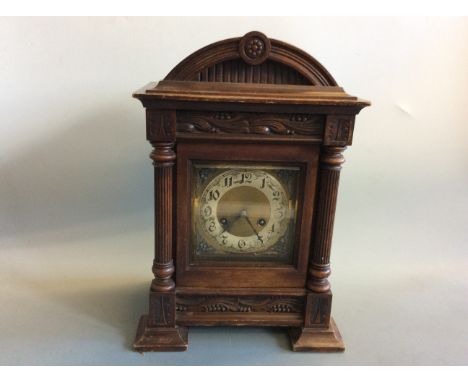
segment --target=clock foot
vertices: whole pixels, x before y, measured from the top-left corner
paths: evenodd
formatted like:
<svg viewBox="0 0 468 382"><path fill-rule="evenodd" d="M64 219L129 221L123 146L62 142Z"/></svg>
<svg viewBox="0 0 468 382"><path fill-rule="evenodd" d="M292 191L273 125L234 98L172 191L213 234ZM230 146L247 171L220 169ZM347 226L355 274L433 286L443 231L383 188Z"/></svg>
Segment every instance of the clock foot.
<svg viewBox="0 0 468 382"><path fill-rule="evenodd" d="M140 319L135 340L133 347L137 352L158 351L185 351L188 347L188 328L184 327L160 327L148 326L147 322L148 318L148 315L143 315Z"/></svg>
<svg viewBox="0 0 468 382"><path fill-rule="evenodd" d="M293 350L297 351L334 352L343 351L345 350L344 344L340 333L333 319L331 317L329 328L290 328L289 333L290 338Z"/></svg>

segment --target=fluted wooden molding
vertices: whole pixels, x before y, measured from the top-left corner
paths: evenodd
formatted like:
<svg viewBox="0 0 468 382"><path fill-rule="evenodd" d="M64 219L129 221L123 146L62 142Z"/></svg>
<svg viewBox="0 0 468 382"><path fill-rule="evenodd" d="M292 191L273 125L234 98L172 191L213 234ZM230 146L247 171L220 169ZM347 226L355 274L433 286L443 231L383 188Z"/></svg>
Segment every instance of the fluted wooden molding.
<svg viewBox="0 0 468 382"><path fill-rule="evenodd" d="M153 143L154 149L150 156L153 161L154 169L154 193L155 215L155 255L152 270L155 277L152 283L151 290L160 292L171 291L176 287L172 276L174 272L173 257L172 258L173 239L172 231L173 221L173 168L176 156L173 143Z"/></svg>
<svg viewBox="0 0 468 382"><path fill-rule="evenodd" d="M344 162L344 158L342 154L346 147L336 146L322 147L320 163L320 173L317 208L315 226L315 231L313 249L307 282L307 286L311 291L319 293L327 292L330 288L328 278L331 272L330 265L330 255L338 189L341 166Z"/></svg>

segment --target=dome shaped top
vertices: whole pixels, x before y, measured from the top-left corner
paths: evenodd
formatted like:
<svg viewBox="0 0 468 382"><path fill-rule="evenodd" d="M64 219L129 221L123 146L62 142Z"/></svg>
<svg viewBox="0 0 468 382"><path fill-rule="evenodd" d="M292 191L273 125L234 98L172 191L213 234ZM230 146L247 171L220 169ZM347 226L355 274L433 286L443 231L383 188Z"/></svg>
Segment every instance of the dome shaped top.
<svg viewBox="0 0 468 382"><path fill-rule="evenodd" d="M166 76L165 80L182 81L251 83L283 84L319 86L337 86L336 82L329 72L314 58L302 50L284 42L267 38L262 32L252 31L242 37L227 39L209 45L196 51L182 61Z"/></svg>

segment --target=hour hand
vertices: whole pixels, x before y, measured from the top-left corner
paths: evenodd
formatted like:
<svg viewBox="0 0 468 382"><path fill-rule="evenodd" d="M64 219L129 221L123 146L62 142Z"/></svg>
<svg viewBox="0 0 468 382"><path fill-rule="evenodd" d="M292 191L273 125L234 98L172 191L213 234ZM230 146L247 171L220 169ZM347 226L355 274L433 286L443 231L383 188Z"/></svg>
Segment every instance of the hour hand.
<svg viewBox="0 0 468 382"><path fill-rule="evenodd" d="M228 218L222 217L220 220L221 225L223 229L221 233L222 234L228 229L230 225L227 219Z"/></svg>

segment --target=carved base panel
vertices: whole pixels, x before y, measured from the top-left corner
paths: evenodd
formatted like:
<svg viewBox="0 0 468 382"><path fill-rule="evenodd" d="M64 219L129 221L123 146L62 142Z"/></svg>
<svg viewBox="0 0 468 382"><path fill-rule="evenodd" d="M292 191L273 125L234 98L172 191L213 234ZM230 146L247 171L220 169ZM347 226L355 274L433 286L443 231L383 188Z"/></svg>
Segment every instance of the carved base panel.
<svg viewBox="0 0 468 382"><path fill-rule="evenodd" d="M202 295L178 294L176 297L176 320L177 324L185 326L302 326L304 319L303 314L305 301L304 296L290 295L277 296L267 295L220 295L212 294Z"/></svg>
<svg viewBox="0 0 468 382"><path fill-rule="evenodd" d="M148 315L143 315L140 320L134 344L134 349L139 352L154 351L185 351L188 347L188 329L184 327L156 327L148 325Z"/></svg>
<svg viewBox="0 0 468 382"><path fill-rule="evenodd" d="M328 328L291 328L289 332L292 348L295 351L304 351L327 352L337 352L346 350L340 333L332 317Z"/></svg>

